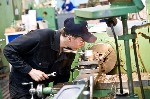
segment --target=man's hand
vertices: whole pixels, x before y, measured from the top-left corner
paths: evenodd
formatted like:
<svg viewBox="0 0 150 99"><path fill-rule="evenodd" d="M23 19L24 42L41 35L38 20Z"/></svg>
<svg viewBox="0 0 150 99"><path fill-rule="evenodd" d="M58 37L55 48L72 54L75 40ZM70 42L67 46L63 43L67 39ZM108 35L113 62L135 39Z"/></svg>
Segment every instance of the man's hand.
<svg viewBox="0 0 150 99"><path fill-rule="evenodd" d="M48 75L41 71L40 70L32 69L28 74L30 75L33 80L38 81L42 81L49 78Z"/></svg>

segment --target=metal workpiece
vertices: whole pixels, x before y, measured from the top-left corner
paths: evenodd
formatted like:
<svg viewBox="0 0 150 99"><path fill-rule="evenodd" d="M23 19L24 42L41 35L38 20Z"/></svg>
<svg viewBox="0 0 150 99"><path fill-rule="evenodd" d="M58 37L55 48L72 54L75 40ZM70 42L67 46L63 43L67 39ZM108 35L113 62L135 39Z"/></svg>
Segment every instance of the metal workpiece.
<svg viewBox="0 0 150 99"><path fill-rule="evenodd" d="M111 71L115 66L117 58L115 51L115 50L110 44L102 43L98 43L94 45L89 49L93 50L94 60L98 61L99 73L99 74L103 73L107 73Z"/></svg>

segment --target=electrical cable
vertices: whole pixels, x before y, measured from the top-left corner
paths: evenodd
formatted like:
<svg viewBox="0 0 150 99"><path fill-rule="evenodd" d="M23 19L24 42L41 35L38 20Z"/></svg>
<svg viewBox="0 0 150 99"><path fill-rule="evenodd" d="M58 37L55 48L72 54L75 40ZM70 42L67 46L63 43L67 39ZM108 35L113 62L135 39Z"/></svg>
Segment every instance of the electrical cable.
<svg viewBox="0 0 150 99"><path fill-rule="evenodd" d="M118 70L119 74L120 86L120 93L122 96L123 92L123 88L122 83L121 72L120 65L120 61L119 56L120 58L119 53L118 44L117 37L114 30L113 23L111 25L111 29L113 33L115 41L116 49L117 56Z"/></svg>
<svg viewBox="0 0 150 99"><path fill-rule="evenodd" d="M137 54L141 63L142 67L144 70L143 72L147 72L146 68L143 61L141 56L139 47L138 42L138 36L137 34L136 41ZM143 37L140 31L138 34L141 34L142 38ZM145 38L145 37L144 36L144 38Z"/></svg>
<svg viewBox="0 0 150 99"><path fill-rule="evenodd" d="M135 57L135 61L137 70L138 77L140 85L141 92L142 96L142 99L145 99L145 96L142 82L140 72L138 61L137 51L136 48L137 50L136 41L135 39L132 39L133 44L133 48ZM132 34L137 34L135 32L133 33L132 31Z"/></svg>

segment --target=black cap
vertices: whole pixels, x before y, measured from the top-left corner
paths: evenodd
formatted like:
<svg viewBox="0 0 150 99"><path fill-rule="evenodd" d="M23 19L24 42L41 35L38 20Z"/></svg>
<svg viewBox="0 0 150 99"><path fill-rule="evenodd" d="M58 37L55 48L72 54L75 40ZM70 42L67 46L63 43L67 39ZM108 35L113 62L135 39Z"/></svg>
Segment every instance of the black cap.
<svg viewBox="0 0 150 99"><path fill-rule="evenodd" d="M71 18L67 18L64 22L64 31L68 34L72 35L76 35L80 37L85 41L89 43L94 43L97 39L97 37L96 37L92 34L89 32L88 31L88 26L86 21L83 21L79 24L75 24L74 19L72 16Z"/></svg>

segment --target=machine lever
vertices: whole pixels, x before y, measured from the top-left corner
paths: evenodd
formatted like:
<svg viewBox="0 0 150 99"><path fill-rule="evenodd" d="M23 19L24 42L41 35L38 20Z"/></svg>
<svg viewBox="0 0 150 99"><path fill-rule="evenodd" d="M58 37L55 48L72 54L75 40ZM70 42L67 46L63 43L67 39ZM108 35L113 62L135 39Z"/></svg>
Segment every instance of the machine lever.
<svg viewBox="0 0 150 99"><path fill-rule="evenodd" d="M25 83L27 82L21 84L24 85L32 85L33 83L34 82Z"/></svg>
<svg viewBox="0 0 150 99"><path fill-rule="evenodd" d="M34 99L33 95L34 95L36 91L34 87L33 89L33 82L25 83L27 82L21 84L24 85L31 85L31 89L29 91L31 95L31 99Z"/></svg>

